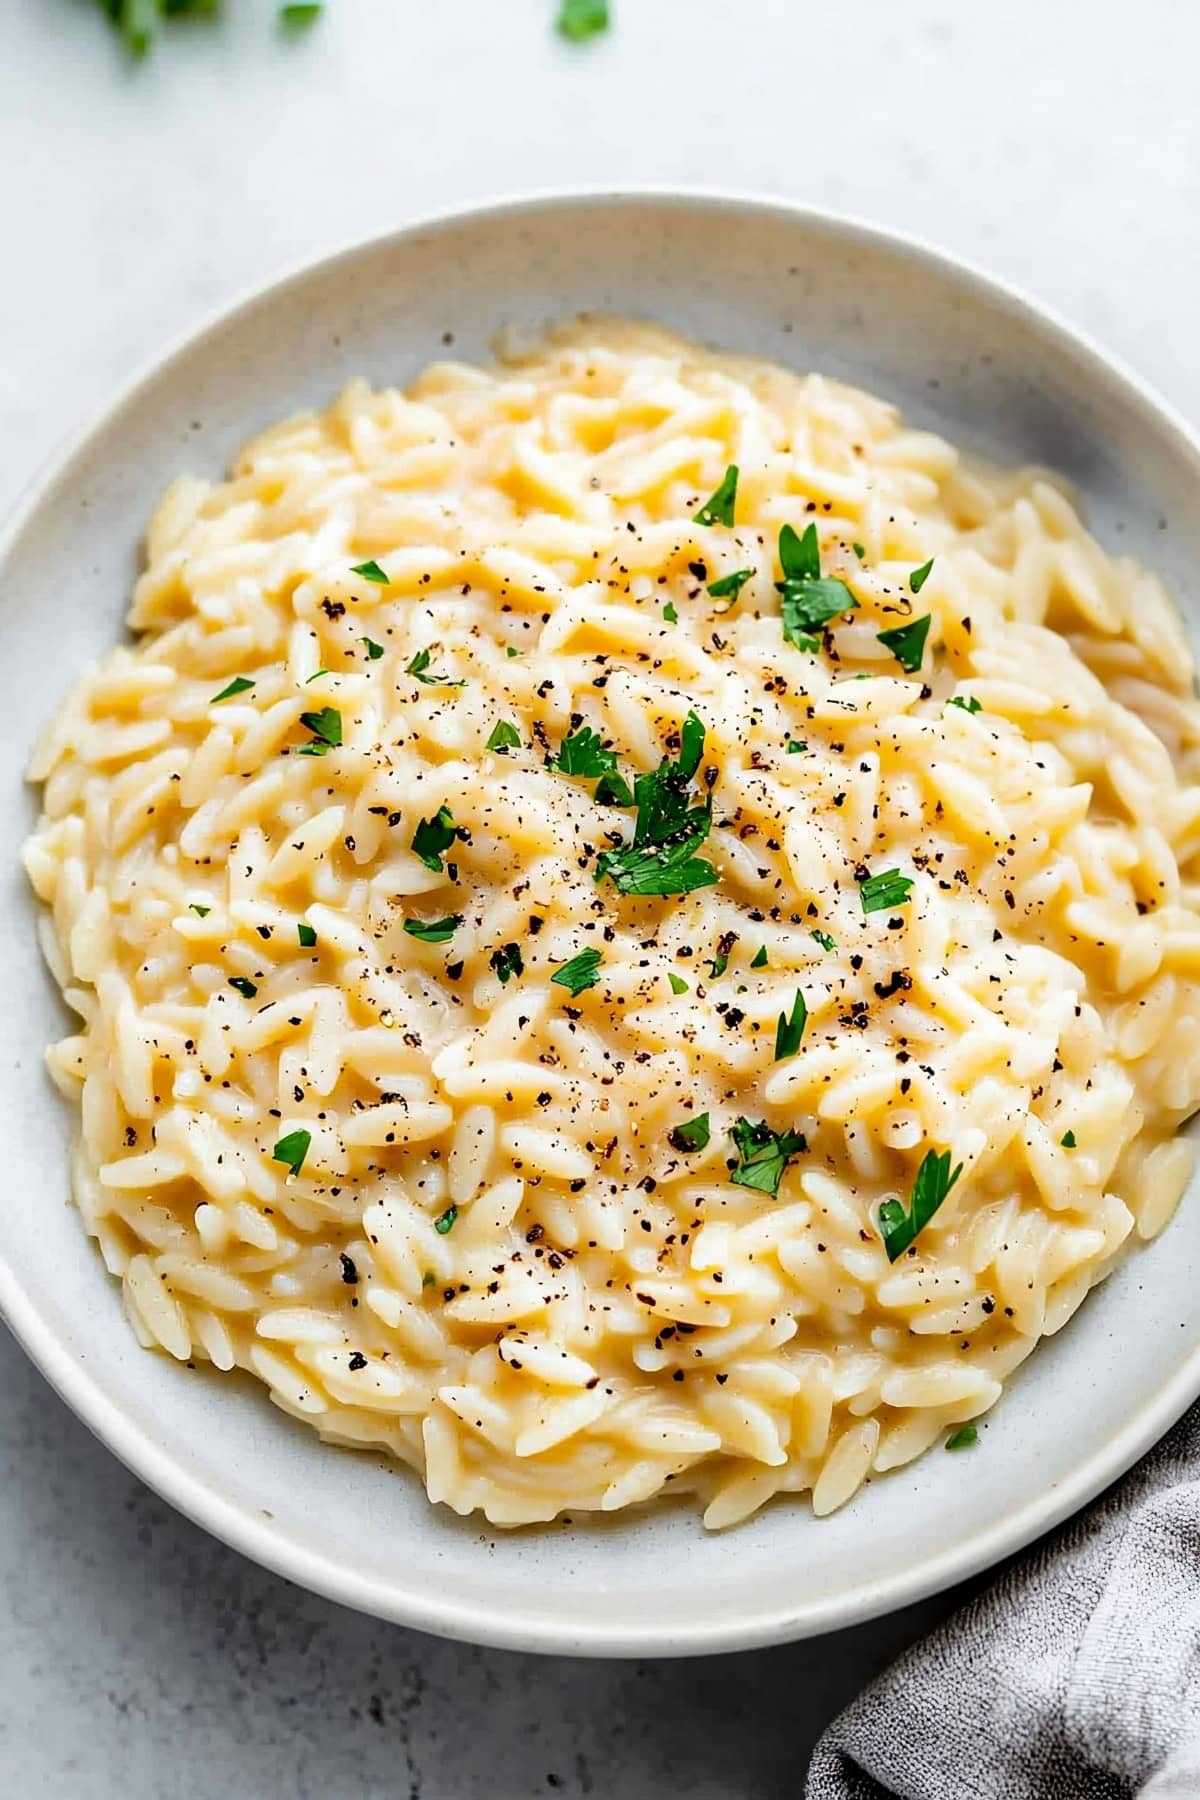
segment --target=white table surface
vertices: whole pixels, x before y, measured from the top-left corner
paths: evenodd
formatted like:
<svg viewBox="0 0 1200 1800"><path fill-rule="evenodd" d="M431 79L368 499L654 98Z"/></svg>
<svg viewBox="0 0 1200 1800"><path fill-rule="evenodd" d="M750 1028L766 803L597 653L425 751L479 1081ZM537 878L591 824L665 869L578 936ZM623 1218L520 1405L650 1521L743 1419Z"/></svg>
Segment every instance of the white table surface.
<svg viewBox="0 0 1200 1800"><path fill-rule="evenodd" d="M224 24L173 27L149 64L132 67L88 0L0 0L0 512L6 510L52 448L166 341L250 284L328 248L449 204L548 185L731 185L840 209L919 233L1021 284L1093 332L1200 422L1200 112L1195 105L1200 10L1166 0L858 0L617 0L611 36L573 49L549 29L556 0L335 0L311 34L281 41L272 0L227 0ZM19 1797L396 1797L407 1800L520 1800L533 1795L729 1800L798 1793L810 1744L836 1707L953 1603L951 1597L822 1642L742 1656L655 1665L546 1660L451 1645L359 1618L257 1569L174 1514L93 1441L0 1332L0 1792Z"/></svg>

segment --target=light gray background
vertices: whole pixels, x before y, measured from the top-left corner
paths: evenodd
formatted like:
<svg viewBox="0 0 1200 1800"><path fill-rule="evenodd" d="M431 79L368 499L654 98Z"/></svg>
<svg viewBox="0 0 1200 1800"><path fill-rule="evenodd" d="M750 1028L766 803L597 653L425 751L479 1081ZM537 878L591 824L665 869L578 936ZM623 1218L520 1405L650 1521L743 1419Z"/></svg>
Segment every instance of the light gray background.
<svg viewBox="0 0 1200 1800"><path fill-rule="evenodd" d="M338 243L450 204L541 185L675 183L741 186L845 210L926 236L1023 285L1092 331L1200 422L1200 361L1194 350L1200 282L1199 10L1164 0L836 0L616 0L610 38L571 49L549 30L556 0L331 0L312 34L281 41L272 0L227 0L225 24L173 28L149 66L130 67L90 0L0 0L0 511L7 509L53 447L162 343L250 284ZM397 1796L399 1800L516 1800L539 1794L727 1800L796 1793L813 1739L834 1708L952 1603L948 1598L819 1643L705 1662L590 1664L455 1647L360 1619L259 1571L168 1511L85 1433L6 1338L0 1339L0 1793L56 1797Z"/></svg>

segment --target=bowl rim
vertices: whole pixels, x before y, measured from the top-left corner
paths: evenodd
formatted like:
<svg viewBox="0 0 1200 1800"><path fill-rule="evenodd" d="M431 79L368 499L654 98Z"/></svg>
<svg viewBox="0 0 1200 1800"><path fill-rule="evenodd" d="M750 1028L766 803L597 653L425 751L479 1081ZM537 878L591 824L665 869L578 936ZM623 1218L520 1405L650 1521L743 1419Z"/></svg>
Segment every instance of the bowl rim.
<svg viewBox="0 0 1200 1800"><path fill-rule="evenodd" d="M727 1611L687 1626L598 1622L576 1615L516 1612L508 1605L404 1594L393 1584L377 1591L367 1576L276 1532L271 1521L215 1491L139 1428L45 1325L17 1279L0 1242L0 1316L36 1367L78 1418L128 1469L192 1522L263 1567L325 1598L379 1619L452 1639L526 1652L614 1657L681 1656L722 1653L799 1640L867 1621L937 1594L998 1563L1068 1518L1126 1471L1160 1439L1200 1394L1200 1344L1186 1355L1151 1403L1090 1451L1072 1475L1029 1501L1003 1521L909 1568L797 1607L795 1600L749 1616ZM859 216L734 187L652 185L545 188L488 197L434 211L290 263L176 333L57 446L23 487L0 531L0 570L41 506L72 474L97 437L179 360L265 302L356 259L434 232L508 219L514 222L558 209L659 208L735 213L809 226L865 248L884 249L1001 310L1083 364L1090 378L1124 390L1122 396L1164 435L1200 481L1200 439L1180 414L1128 365L1026 291L914 233L876 224Z"/></svg>

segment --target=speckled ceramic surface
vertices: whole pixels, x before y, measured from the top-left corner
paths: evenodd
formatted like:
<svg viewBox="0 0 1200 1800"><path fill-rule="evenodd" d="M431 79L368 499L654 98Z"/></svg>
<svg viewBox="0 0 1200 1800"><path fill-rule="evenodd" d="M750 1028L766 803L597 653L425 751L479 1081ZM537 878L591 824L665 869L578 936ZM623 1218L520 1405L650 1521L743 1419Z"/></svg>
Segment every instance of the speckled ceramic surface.
<svg viewBox="0 0 1200 1800"><path fill-rule="evenodd" d="M876 1482L842 1513L818 1524L803 1503L779 1503L732 1534L709 1538L686 1509L506 1536L430 1508L415 1478L378 1460L325 1449L248 1383L184 1369L137 1349L110 1280L65 1198L68 1115L41 1072L41 1044L62 1025L50 982L32 952L32 908L15 855L34 810L11 756L0 785L10 923L0 945L9 1026L0 1043L5 1181L0 1259L0 1306L31 1355L86 1422L151 1485L213 1532L296 1581L370 1612L451 1635L526 1648L631 1655L727 1649L810 1634L891 1609L997 1560L1073 1509L1127 1466L1200 1392L1199 1248L1191 1219L1195 1192L1159 1244L1137 1252L1015 1379L969 1458L938 1455ZM174 353L109 413L29 504L0 551L0 621L10 748L27 742L78 671L118 634L145 518L167 480L179 472L215 473L254 428L327 397L351 374L404 382L453 337L456 353L480 357L501 327L531 333L552 318L588 309L655 317L714 343L829 372L897 399L911 418L994 460L1051 462L1076 481L1098 535L1156 565L1188 610L1191 574L1200 563L1199 451L1182 427L1102 358L1026 305L927 251L828 218L736 200L648 197L545 200L425 224L320 264L244 304Z"/></svg>

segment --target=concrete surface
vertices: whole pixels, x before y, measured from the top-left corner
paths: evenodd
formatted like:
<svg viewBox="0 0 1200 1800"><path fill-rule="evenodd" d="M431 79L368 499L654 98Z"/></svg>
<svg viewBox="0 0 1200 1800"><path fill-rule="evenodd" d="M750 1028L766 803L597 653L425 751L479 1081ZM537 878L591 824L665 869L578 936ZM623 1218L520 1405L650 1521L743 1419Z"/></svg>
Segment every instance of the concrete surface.
<svg viewBox="0 0 1200 1800"><path fill-rule="evenodd" d="M1200 420L1195 314L1200 291L1200 116L1194 102L1200 13L1175 1L1012 0L1004 7L942 0L616 0L610 37L572 49L550 30L556 0L332 0L311 34L280 38L273 0L225 0L226 20L171 28L150 64L132 67L89 0L3 0L0 24L0 512L59 440L169 337L252 282L326 248L445 204L545 185L675 182L752 188L843 209L918 232L1024 285L1087 327ZM709 1661L648 1665L549 1661L443 1644L358 1618L255 1569L170 1512L93 1441L0 1334L0 1792L21 1798L394 1796L404 1800L519 1800L528 1795L727 1800L799 1793L810 1744L834 1709L952 1603L949 1598L820 1643Z"/></svg>

